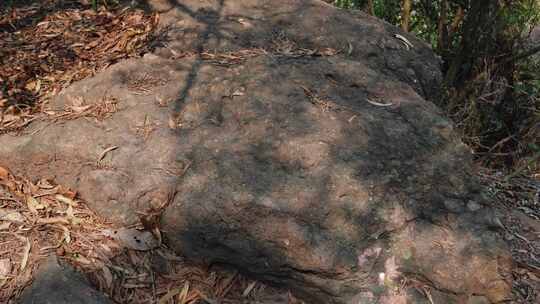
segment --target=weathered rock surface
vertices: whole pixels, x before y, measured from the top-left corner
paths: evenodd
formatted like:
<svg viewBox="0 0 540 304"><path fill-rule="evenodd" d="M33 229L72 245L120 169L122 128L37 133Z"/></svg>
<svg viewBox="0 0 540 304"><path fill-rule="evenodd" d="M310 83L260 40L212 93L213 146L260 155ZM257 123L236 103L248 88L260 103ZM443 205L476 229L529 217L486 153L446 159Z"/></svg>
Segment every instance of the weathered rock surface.
<svg viewBox="0 0 540 304"><path fill-rule="evenodd" d="M71 266L63 264L61 265L55 256L49 256L39 268L36 276L31 286L27 287L24 291L19 301L22 304L112 304L112 302L102 294L91 287L87 280L79 273L74 270Z"/></svg>
<svg viewBox="0 0 540 304"><path fill-rule="evenodd" d="M86 117L54 123L47 121L34 123L22 136L6 135L0 137L0 165L36 176L50 176L75 188L99 214L121 225L136 221L138 212L170 202L162 217L162 228L169 244L188 257L232 265L262 280L289 287L309 303L402 303L412 296L399 288L404 279L429 285L450 303L464 303L480 298L495 304L510 297L509 271L512 259L496 230L498 222L472 175L469 151L455 135L450 124L430 101L437 99L440 80L439 62L428 47L419 40L379 20L361 14L353 15L315 0L169 1L150 1L163 12L162 20L172 26L167 45L142 59L123 62L90 79L71 85L50 106L60 113L74 104L101 104L104 98L117 100L117 111L98 119ZM403 34L413 47L394 37Z"/></svg>

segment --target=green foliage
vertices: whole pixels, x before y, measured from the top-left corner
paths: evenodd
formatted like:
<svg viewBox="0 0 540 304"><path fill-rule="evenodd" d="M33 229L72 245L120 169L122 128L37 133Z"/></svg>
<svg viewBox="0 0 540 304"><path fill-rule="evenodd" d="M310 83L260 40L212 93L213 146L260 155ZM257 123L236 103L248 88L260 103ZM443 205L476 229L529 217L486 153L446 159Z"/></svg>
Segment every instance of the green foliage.
<svg viewBox="0 0 540 304"><path fill-rule="evenodd" d="M510 5L504 7L501 13L506 21L507 27L518 30L520 35L524 33L524 32L529 30L533 25L539 24L540 20L540 2L536 0L523 0L514 2Z"/></svg>
<svg viewBox="0 0 540 304"><path fill-rule="evenodd" d="M395 0L373 0L373 7L375 15L382 19L394 24L398 23L400 19L401 1ZM366 9L368 5L369 1L367 0L335 0L334 3L336 6L345 9Z"/></svg>
<svg viewBox="0 0 540 304"><path fill-rule="evenodd" d="M345 9L360 9L364 7L366 1L364 0L335 0L334 5L336 5L338 7Z"/></svg>
<svg viewBox="0 0 540 304"><path fill-rule="evenodd" d="M411 31L430 44L443 59L444 63L443 71L446 75L447 98L439 103L448 113L463 134L463 138L480 155L485 155L484 160L492 164L505 164L520 167L519 163L526 163L529 170L538 170L540 127L540 59L522 58L518 56L527 48L526 41L531 29L540 23L540 0L505 0L501 1L479 0L414 0L409 22ZM378 17L397 26L401 23L401 10L402 0L335 0L334 5L346 9L360 9L373 12ZM370 11L369 2L373 5Z"/></svg>
<svg viewBox="0 0 540 304"><path fill-rule="evenodd" d="M392 0L380 0L376 1L374 0L374 9L375 15L384 20L390 23L398 25L400 21L401 4L400 1Z"/></svg>
<svg viewBox="0 0 540 304"><path fill-rule="evenodd" d="M6 5L7 8L10 9L13 7L14 3L15 0L7 0Z"/></svg>
<svg viewBox="0 0 540 304"><path fill-rule="evenodd" d="M112 0L106 1L108 0L102 0L103 5L107 6L106 7L110 5L115 6L119 4L119 0ZM92 9L95 11L99 10L98 9L99 3L101 1L97 0L91 0Z"/></svg>

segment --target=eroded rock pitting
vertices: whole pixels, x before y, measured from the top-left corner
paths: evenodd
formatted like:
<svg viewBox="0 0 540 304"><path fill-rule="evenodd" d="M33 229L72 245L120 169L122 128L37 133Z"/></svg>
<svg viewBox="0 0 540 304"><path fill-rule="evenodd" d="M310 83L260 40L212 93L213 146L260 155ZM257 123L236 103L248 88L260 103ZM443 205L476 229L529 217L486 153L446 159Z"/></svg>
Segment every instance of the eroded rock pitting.
<svg viewBox="0 0 540 304"><path fill-rule="evenodd" d="M289 287L309 303L394 303L409 297L415 303L428 303L412 290L399 290L402 277L428 284L448 302L463 303L472 295L494 303L508 299L511 285L508 279L511 257L496 231L497 221L472 174L470 153L453 131L450 123L429 100L437 100L441 76L437 59L424 43L374 18L346 13L318 1L151 1L163 13L163 21L172 25L168 44L154 54L121 63L94 77L70 86L52 103L52 109L61 112L78 100L90 104L114 97L119 109L102 120L85 117L53 124L47 121L32 124L26 136L0 136L0 159L13 169L41 176L51 176L79 190L83 198L102 216L123 225L137 220L137 213L171 200L161 219L168 244L190 258L232 265L258 278ZM394 34L404 35L415 46L409 50Z"/></svg>

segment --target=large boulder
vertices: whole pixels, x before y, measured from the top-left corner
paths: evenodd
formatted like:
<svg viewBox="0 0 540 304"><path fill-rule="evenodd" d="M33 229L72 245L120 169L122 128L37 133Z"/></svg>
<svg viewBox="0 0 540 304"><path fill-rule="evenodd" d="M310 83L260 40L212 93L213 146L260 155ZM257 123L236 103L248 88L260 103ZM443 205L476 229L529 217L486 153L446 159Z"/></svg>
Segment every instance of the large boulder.
<svg viewBox="0 0 540 304"><path fill-rule="evenodd" d="M51 102L49 114L56 118L33 123L23 134L0 136L0 165L37 177L52 177L75 188L98 214L122 226L138 220L138 213L166 205L160 224L168 244L190 258L231 265L261 280L287 286L309 303L406 303L431 303L414 290L424 290L432 299L436 294L445 303L496 303L509 299L511 256L496 230L500 224L473 176L470 152L459 140L450 123L430 101L438 99L441 76L438 59L423 42L377 19L358 13L343 12L317 0L168 1L149 1L162 12L161 21L171 26L165 46L141 59L124 61L89 79L74 84Z"/></svg>

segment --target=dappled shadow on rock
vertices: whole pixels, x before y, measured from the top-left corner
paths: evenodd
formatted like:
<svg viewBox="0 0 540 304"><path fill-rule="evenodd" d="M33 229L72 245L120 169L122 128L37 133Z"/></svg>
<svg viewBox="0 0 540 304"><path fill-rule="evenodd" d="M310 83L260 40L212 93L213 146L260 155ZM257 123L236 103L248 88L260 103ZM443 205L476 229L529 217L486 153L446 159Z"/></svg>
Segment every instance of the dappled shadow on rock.
<svg viewBox="0 0 540 304"><path fill-rule="evenodd" d="M511 260L497 233L498 222L472 175L469 151L457 138L450 124L429 100L437 99L440 79L437 60L427 47L413 37L411 50L393 36L398 30L370 17L345 13L317 1L163 1L163 22L171 26L169 45L140 60L125 61L95 77L71 86L51 105L60 113L80 98L90 104L98 102L101 95L118 99L118 110L102 121L81 118L50 126L45 123L30 126L35 135L19 137L1 136L0 155L21 170L27 170L30 162L36 172L52 172L79 190L99 214L124 224L137 220L137 211L167 204L161 223L169 245L191 258L232 266L268 282L289 287L310 303L391 303L412 296L414 287L443 294L449 302L464 303L473 295L494 303L506 300L509 294L508 274Z"/></svg>
<svg viewBox="0 0 540 304"><path fill-rule="evenodd" d="M475 210L476 216L466 206L469 201L482 200L469 174L466 150L452 135L447 122L435 112L434 108L413 93L395 109L388 110L357 99L340 96L339 86L328 82L324 74L333 73L339 78L348 71L333 70L334 59L285 60L264 58L246 61L238 75L250 75L243 80L233 76L199 73L200 82L208 84L204 91L194 91L179 118L183 125L180 155L190 160L191 166L180 182L175 200L164 213L164 227L172 244L191 257L204 257L213 262L230 263L273 282L292 286L312 301L347 302L365 289L375 295L380 272L396 278L403 272L417 276L441 289L459 293L481 294L493 288L492 301L504 299L508 286L503 280L483 282L482 277L497 278L500 269L510 265L497 259L505 256L504 245L497 241L496 234L485 229L486 222L474 222L476 218L490 220L490 212ZM218 102L224 86L238 88L243 94L222 100L218 121L209 101ZM400 85L387 78L388 94L400 91ZM312 88L320 102L313 103L302 87ZM362 73L348 74L350 80L362 85ZM388 96L385 100L404 97L406 91L397 96ZM357 71L369 72L369 68L357 66ZM478 269L473 276L468 275L471 268Z"/></svg>

